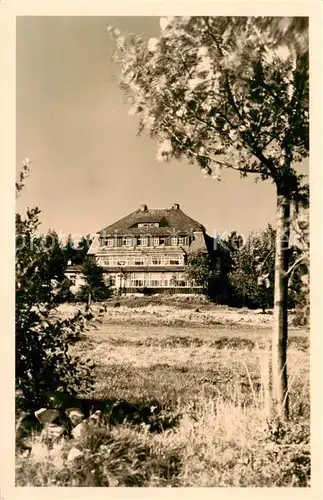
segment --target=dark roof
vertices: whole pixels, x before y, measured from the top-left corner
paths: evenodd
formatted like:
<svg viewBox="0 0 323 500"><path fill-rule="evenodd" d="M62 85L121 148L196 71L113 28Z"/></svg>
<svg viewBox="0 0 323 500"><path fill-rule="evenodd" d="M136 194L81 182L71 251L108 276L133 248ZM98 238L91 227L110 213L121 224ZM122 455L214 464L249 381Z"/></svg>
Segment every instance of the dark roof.
<svg viewBox="0 0 323 500"><path fill-rule="evenodd" d="M67 266L67 269L66 267L65 272L72 273L78 273L83 272L83 266L81 265L69 265L71 266Z"/></svg>
<svg viewBox="0 0 323 500"><path fill-rule="evenodd" d="M147 233L157 235L166 235L174 232L179 232L188 233L192 231L205 231L205 228L199 223L185 214L180 208L160 209L148 209L144 210L138 209L125 217L97 232L107 235L116 233L121 235L124 234L134 235L143 233L143 230L147 230ZM134 228L131 226L143 222L163 222L163 227Z"/></svg>
<svg viewBox="0 0 323 500"><path fill-rule="evenodd" d="M150 211L146 210L148 211L143 212L139 212L141 213L136 217L136 222L135 220L134 224L139 223L152 222L150 223L160 222L164 219L164 215L158 214L151 215Z"/></svg>

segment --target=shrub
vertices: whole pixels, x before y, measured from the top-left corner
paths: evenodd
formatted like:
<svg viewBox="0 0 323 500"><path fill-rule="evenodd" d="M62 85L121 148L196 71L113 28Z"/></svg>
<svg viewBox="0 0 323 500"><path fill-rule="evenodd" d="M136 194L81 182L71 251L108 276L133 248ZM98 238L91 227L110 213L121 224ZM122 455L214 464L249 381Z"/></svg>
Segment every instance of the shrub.
<svg viewBox="0 0 323 500"><path fill-rule="evenodd" d="M42 245L42 239L35 234L39 224L39 208L28 209L25 217L16 213L16 235L19 243L16 247L16 389L22 395L18 405L26 409L34 409L44 402L44 393L49 390L63 390L74 393L80 390L85 391L91 387L93 380L90 362L73 357L69 351L69 343L77 337L84 330L86 323L85 319L79 311L72 317L64 320L60 320L54 317L57 292L57 288L53 281L52 268L47 264L50 260L50 250ZM22 189L18 184L17 193Z"/></svg>
<svg viewBox="0 0 323 500"><path fill-rule="evenodd" d="M96 263L91 257L85 260L83 267L83 272L86 283L79 290L76 295L76 299L82 302L87 302L90 296L92 301L102 301L108 299L111 295L111 291L109 287L104 283L104 270L99 266Z"/></svg>

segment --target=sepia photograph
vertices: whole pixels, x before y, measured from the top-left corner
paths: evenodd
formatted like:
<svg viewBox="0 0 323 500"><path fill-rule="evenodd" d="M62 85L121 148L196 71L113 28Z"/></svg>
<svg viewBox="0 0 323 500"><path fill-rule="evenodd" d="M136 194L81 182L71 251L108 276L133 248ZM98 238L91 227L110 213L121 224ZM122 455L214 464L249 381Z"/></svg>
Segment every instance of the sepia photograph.
<svg viewBox="0 0 323 500"><path fill-rule="evenodd" d="M309 17L296 16L20 16L16 17L15 373L15 487L311 488L310 279L309 100Z"/></svg>

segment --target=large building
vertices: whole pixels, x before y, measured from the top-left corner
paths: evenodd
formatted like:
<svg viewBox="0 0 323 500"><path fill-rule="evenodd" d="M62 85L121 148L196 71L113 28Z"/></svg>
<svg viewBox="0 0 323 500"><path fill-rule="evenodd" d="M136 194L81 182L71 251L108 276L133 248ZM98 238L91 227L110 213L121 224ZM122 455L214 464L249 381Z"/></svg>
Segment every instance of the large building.
<svg viewBox="0 0 323 500"><path fill-rule="evenodd" d="M187 260L189 254L198 250L207 250L209 240L204 227L181 210L179 204L175 203L170 209L150 209L144 205L120 220L98 231L89 249L88 254L95 256L97 264L106 269L106 281L112 288L121 289L127 292L134 292L147 288L163 291L172 289L172 291L190 291L193 285L186 282L184 273ZM69 276L77 273L76 269L71 268L66 271ZM200 288L196 286L196 291Z"/></svg>

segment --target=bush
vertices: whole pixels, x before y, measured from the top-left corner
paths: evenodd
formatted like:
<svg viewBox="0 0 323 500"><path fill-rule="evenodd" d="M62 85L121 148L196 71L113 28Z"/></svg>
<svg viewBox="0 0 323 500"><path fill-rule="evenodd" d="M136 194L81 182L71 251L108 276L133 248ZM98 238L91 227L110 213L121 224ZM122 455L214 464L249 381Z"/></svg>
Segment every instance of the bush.
<svg viewBox="0 0 323 500"><path fill-rule="evenodd" d="M140 293L141 293L145 296L149 296L153 295L154 291L153 289L145 287L146 288L141 289Z"/></svg>
<svg viewBox="0 0 323 500"><path fill-rule="evenodd" d="M16 213L16 235L19 242L16 247L16 390L20 393L21 397L17 405L26 409L38 409L45 399L44 393L49 390L64 390L75 394L80 390L86 391L92 386L93 380L90 362L73 357L69 351L70 340L75 340L84 329L86 324L85 319L79 311L72 317L64 320L60 320L54 317L55 306L57 302L57 287L53 283L52 267L47 264L51 260L50 249L43 246L41 238L35 236L35 232L39 225L39 208L28 209L25 217ZM22 190L18 184L17 191Z"/></svg>
<svg viewBox="0 0 323 500"><path fill-rule="evenodd" d="M88 258L83 265L83 272L86 283L80 289L76 294L76 299L82 302L88 302L89 298L94 301L102 301L108 299L111 295L111 291L109 287L105 284L103 276L104 272L102 268L96 264L96 263L92 258Z"/></svg>

